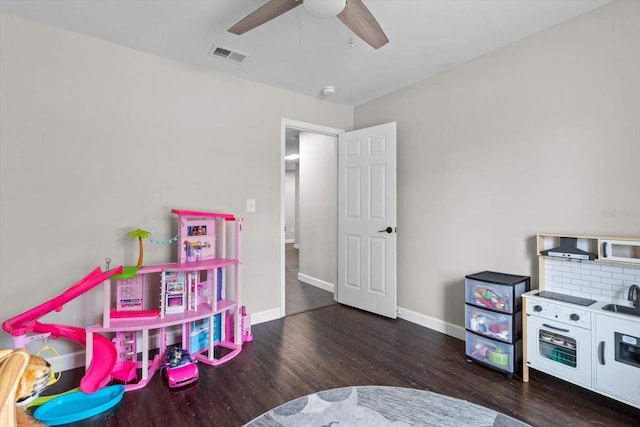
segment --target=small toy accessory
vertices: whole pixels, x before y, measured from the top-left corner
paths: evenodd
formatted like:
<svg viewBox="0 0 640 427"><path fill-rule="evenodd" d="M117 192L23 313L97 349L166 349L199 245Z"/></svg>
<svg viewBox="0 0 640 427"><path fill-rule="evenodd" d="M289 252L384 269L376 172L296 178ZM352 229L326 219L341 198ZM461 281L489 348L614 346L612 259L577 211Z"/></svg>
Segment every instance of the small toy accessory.
<svg viewBox="0 0 640 427"><path fill-rule="evenodd" d="M163 370L169 386L171 388L181 387L195 382L199 377L199 373L197 363L190 356L187 350L179 347L173 347L167 351L167 354Z"/></svg>
<svg viewBox="0 0 640 427"><path fill-rule="evenodd" d="M45 343L44 347L39 350L36 354L44 359L48 361L51 366L51 377L47 385L48 386L56 383L61 377L61 371L60 355L56 349L47 344L48 338L44 338ZM47 356L43 353L50 353L49 357L45 357Z"/></svg>
<svg viewBox="0 0 640 427"><path fill-rule="evenodd" d="M169 239L156 239L152 237L149 237L149 241L154 244L159 245L164 245L173 243L177 241L178 239L178 234L175 235L175 236Z"/></svg>
<svg viewBox="0 0 640 427"><path fill-rule="evenodd" d="M59 425L79 421L93 416L103 412L116 405L123 397L125 390L125 386L121 385L112 385L103 388L94 393L90 394L78 391L62 395L40 406L34 413L34 417L38 420L48 425Z"/></svg>
<svg viewBox="0 0 640 427"><path fill-rule="evenodd" d="M138 239L139 245L139 253L138 260L136 266L137 268L141 268L143 263L144 250L143 249L143 240L150 238L151 233L148 231L139 228L128 232L126 234L131 237L132 240Z"/></svg>

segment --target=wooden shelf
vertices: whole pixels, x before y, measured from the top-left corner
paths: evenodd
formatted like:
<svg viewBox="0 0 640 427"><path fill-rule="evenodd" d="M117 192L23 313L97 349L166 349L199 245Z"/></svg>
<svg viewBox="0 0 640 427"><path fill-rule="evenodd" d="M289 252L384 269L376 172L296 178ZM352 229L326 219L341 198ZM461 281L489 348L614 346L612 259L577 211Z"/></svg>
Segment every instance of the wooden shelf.
<svg viewBox="0 0 640 427"><path fill-rule="evenodd" d="M592 261L599 262L605 262L629 264L640 264L640 238L603 237L593 236L552 234L537 234L537 251L538 255L543 256L541 252L560 246L562 238L567 238L576 239L578 249L594 254L596 258Z"/></svg>

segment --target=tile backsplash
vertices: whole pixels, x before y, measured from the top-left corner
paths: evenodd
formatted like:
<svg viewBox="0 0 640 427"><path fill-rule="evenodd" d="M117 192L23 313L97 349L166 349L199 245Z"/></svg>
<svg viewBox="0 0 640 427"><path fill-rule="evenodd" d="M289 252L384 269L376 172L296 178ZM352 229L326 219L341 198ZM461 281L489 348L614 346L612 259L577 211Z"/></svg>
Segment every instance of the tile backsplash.
<svg viewBox="0 0 640 427"><path fill-rule="evenodd" d="M628 305L627 297L629 286L634 283L640 285L640 265L587 261L582 261L544 257L545 279L545 289L551 291L577 296L595 299L608 302Z"/></svg>

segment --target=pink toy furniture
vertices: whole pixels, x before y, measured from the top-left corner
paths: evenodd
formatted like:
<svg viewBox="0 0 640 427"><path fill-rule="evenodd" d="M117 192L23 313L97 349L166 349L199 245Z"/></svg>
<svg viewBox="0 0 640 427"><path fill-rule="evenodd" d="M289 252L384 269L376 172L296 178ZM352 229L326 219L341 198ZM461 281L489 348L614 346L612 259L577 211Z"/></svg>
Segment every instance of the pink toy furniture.
<svg viewBox="0 0 640 427"><path fill-rule="evenodd" d="M87 343L103 333L115 333L113 344L116 349L116 359L112 377L126 383L126 390L134 390L144 387L156 371L162 367L164 361L159 355L149 361L150 342L156 340L162 353L167 343L167 329L180 325L182 344L194 360L214 366L227 362L239 354L243 343L251 335L246 313L240 314L241 277L240 266L242 220L230 214L180 210L172 210L178 219L177 262L145 266L139 269L128 267L126 272L105 282L103 323L86 327ZM198 341L197 348L192 348L192 324L206 325L209 331L198 338L206 338L206 342ZM160 302L148 301L145 297L149 286L159 286ZM88 367L97 355L88 348L86 357ZM116 287L116 305L112 308L111 295L111 285ZM138 368L141 372L141 377L136 383L130 383ZM234 247L232 257L227 257L226 250L228 242ZM217 326L221 329L219 339L215 340ZM219 356L215 357L217 347Z"/></svg>
<svg viewBox="0 0 640 427"><path fill-rule="evenodd" d="M104 272L98 267L58 296L28 311L3 322L2 328L12 335L15 348L24 347L30 341L50 336L54 338L62 337L86 345L86 373L79 386L86 393L94 393L114 379L124 382L127 391L143 388L163 363L159 355L149 361L149 351L153 340L153 348L160 348L162 354L167 346L167 329L180 325L182 344L196 361L212 365L218 365L229 361L240 353L243 342L251 339L249 316L244 311L240 312L241 278L240 268L242 220L230 214L179 210L172 210L178 219L177 262L140 267L120 267ZM64 304L103 284L103 323L83 328L73 326L39 323L39 318L53 311L61 311ZM160 302L147 300L148 288L159 286ZM227 258L227 229L231 230L232 256ZM194 331L191 325L198 325L196 341L190 339ZM116 300L112 301L111 286L115 286ZM105 337L103 332L115 335L111 340ZM135 383L138 368L142 377ZM188 380L183 378L175 381L181 384ZM217 359L214 351L220 349Z"/></svg>

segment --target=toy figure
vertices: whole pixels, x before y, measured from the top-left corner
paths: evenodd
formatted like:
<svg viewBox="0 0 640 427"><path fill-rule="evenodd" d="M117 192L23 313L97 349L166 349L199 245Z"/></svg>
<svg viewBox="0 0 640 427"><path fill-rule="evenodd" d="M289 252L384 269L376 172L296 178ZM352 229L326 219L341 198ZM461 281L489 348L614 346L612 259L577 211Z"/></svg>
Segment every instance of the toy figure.
<svg viewBox="0 0 640 427"><path fill-rule="evenodd" d="M192 361L187 351L178 347L172 347L168 352L166 358L166 367L174 367L179 366Z"/></svg>

